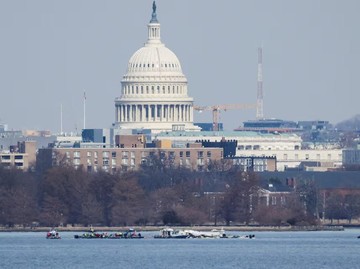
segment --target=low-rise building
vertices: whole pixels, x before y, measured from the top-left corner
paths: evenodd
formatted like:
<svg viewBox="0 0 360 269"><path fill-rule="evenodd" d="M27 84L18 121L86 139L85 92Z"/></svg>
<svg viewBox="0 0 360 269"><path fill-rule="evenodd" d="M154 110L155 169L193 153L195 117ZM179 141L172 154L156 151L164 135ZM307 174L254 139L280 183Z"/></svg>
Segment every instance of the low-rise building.
<svg viewBox="0 0 360 269"><path fill-rule="evenodd" d="M36 157L36 142L34 141L20 141L16 146L12 146L11 145L10 150L2 151L0 153L0 165L1 165L8 168L15 167L23 170L27 170L31 165L35 165Z"/></svg>
<svg viewBox="0 0 360 269"><path fill-rule="evenodd" d="M88 142L85 147L80 146L75 148L74 147L64 148L59 147L55 148L40 149L37 158L38 169L43 170L50 167L58 162L63 161L72 165L76 168L82 168L89 172L95 172L101 170L108 172L114 173L119 171L136 170L143 164L148 163L153 158L158 158L166 165L183 166L195 170L202 170L206 169L207 165L213 161L220 161L223 157L223 148L206 148L202 147L201 143L189 143L187 147L177 148L169 147L169 143L162 141L158 141L158 147L146 147L145 135L128 135L116 137L116 143L119 147L91 147Z"/></svg>

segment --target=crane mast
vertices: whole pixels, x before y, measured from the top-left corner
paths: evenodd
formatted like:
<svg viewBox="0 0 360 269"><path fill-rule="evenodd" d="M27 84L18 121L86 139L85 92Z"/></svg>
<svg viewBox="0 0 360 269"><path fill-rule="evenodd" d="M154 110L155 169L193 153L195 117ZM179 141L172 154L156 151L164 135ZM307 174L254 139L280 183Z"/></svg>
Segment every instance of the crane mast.
<svg viewBox="0 0 360 269"><path fill-rule="evenodd" d="M256 108L256 105L252 104L223 104L223 105L203 106L194 106L193 109L200 112L205 111L212 111L213 129L215 131L219 131L219 119L220 113L221 111L232 110L239 109L237 110L244 109L252 109Z"/></svg>

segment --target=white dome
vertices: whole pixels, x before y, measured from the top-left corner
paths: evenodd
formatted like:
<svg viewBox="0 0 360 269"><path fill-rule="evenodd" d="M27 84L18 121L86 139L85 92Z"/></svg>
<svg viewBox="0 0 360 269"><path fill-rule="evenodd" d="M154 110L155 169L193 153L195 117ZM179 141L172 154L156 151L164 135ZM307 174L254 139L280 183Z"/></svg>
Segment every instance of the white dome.
<svg viewBox="0 0 360 269"><path fill-rule="evenodd" d="M166 72L177 73L173 75L182 75L182 71L180 62L177 57L172 51L162 44L159 46L151 45L147 45L143 47L136 51L130 59L128 64L127 75L137 75L134 73L155 72Z"/></svg>

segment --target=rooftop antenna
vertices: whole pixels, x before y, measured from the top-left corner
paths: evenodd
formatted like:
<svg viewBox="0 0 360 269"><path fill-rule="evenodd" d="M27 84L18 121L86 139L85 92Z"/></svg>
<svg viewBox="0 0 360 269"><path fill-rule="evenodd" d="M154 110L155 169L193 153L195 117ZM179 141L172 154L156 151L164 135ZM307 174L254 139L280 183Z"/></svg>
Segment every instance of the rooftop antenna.
<svg viewBox="0 0 360 269"><path fill-rule="evenodd" d="M262 47L259 47L258 50L258 66L257 85L257 98L256 115L256 119L262 119L264 118L263 107L263 86L262 67Z"/></svg>
<svg viewBox="0 0 360 269"><path fill-rule="evenodd" d="M63 133L63 116L62 105L61 103L60 110L60 135L64 134Z"/></svg>
<svg viewBox="0 0 360 269"><path fill-rule="evenodd" d="M83 129L87 128L86 127L86 93L84 89L83 104L83 118L84 116L83 121Z"/></svg>

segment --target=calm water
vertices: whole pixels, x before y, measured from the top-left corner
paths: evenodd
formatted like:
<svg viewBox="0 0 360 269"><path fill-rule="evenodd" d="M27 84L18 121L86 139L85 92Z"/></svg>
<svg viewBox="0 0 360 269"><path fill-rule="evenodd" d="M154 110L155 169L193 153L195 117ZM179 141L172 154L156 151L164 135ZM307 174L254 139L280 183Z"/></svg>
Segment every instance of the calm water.
<svg viewBox="0 0 360 269"><path fill-rule="evenodd" d="M61 233L62 240L45 240L45 233L0 233L0 268L118 268L254 268L308 268L360 268L360 239L356 239L360 233L360 229L352 229L341 232L255 232L256 238L252 240L240 239L152 239L153 233L141 233L147 238L135 240L85 240L73 239L74 233ZM227 234L245 234L243 233L229 233Z"/></svg>

